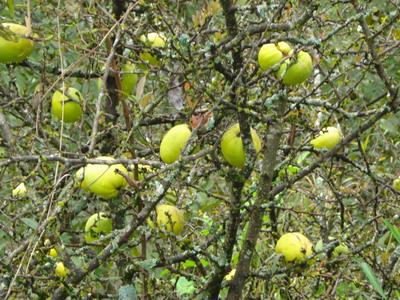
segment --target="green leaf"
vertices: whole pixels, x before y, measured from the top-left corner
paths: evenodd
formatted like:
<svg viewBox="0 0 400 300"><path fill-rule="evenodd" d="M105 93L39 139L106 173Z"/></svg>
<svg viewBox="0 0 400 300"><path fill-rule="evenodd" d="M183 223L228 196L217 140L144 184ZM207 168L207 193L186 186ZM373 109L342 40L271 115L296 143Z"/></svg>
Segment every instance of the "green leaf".
<svg viewBox="0 0 400 300"><path fill-rule="evenodd" d="M118 291L118 300L136 300L137 298L136 290L134 286L132 285L123 285L125 286L121 286Z"/></svg>
<svg viewBox="0 0 400 300"><path fill-rule="evenodd" d="M365 262L361 260L359 260L358 263L361 269L364 273L371 285L375 290L383 299L387 299L387 298L380 283L375 274L369 265Z"/></svg>
<svg viewBox="0 0 400 300"><path fill-rule="evenodd" d="M13 16L15 15L14 4L14 0L7 0L8 5L8 9L9 9L11 15Z"/></svg>
<svg viewBox="0 0 400 300"><path fill-rule="evenodd" d="M37 229L38 225L37 221L35 219L29 218L21 218L21 220L24 224L33 229Z"/></svg>
<svg viewBox="0 0 400 300"><path fill-rule="evenodd" d="M195 290L195 289L193 281L190 281L188 280L184 277L180 277L178 280L176 287L178 296L181 297L184 295L191 295Z"/></svg>
<svg viewBox="0 0 400 300"><path fill-rule="evenodd" d="M393 236L397 241L400 245L400 231L396 226L392 225L389 221L385 220L384 219L384 224L389 230Z"/></svg>

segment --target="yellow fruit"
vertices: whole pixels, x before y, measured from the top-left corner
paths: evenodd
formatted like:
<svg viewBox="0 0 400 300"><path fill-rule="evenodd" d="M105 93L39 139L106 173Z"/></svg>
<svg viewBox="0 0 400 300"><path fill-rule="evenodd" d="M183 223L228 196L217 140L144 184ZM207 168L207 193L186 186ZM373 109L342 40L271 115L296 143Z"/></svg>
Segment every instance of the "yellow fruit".
<svg viewBox="0 0 400 300"><path fill-rule="evenodd" d="M260 49L258 55L258 60L260 67L263 71L267 70L273 66L278 63L283 59L283 55L281 51L277 48L275 44L264 44Z"/></svg>
<svg viewBox="0 0 400 300"><path fill-rule="evenodd" d="M393 182L393 186L392 184L393 189L397 190L395 191L400 191L400 178L395 179Z"/></svg>
<svg viewBox="0 0 400 300"><path fill-rule="evenodd" d="M294 52L293 51L291 47L288 43L284 42L278 42L276 48L280 51L285 55L290 55Z"/></svg>
<svg viewBox="0 0 400 300"><path fill-rule="evenodd" d="M300 51L297 56L297 61L291 65L287 68L289 62L285 61L285 62L280 68L278 72L278 77L283 77L283 83L289 86L298 84L302 83L308 79L312 73L313 69L312 59L310 55L306 52Z"/></svg>
<svg viewBox="0 0 400 300"><path fill-rule="evenodd" d="M55 248L51 248L49 251L49 256L54 257L54 258L58 256L58 253L56 249Z"/></svg>
<svg viewBox="0 0 400 300"><path fill-rule="evenodd" d="M97 240L102 236L100 235L105 235L109 234L112 230L112 219L108 218L106 213L101 212L99 213L94 214L90 217L89 217L86 223L85 228L85 240L87 243L91 243Z"/></svg>
<svg viewBox="0 0 400 300"><path fill-rule="evenodd" d="M171 205L162 204L156 206L157 224L159 227L164 229L177 235L183 231L184 226L186 222L184 216L183 211L182 211L176 207Z"/></svg>
<svg viewBox="0 0 400 300"><path fill-rule="evenodd" d="M15 197L22 198L20 197L25 197L27 194L27 189L24 183L22 181L16 188L12 190L12 196Z"/></svg>
<svg viewBox="0 0 400 300"><path fill-rule="evenodd" d="M125 65L122 66L122 71L127 73L122 75L121 78L121 93L123 97L127 97L132 94L135 87L138 79L138 75L134 73L135 69L135 65L128 61Z"/></svg>
<svg viewBox="0 0 400 300"><path fill-rule="evenodd" d="M227 281L231 281L233 278L236 272L236 269L232 269L229 273L225 275L224 279Z"/></svg>
<svg viewBox="0 0 400 300"><path fill-rule="evenodd" d="M239 168L243 168L245 161L245 155L242 141L240 135L240 128L238 123L228 129L224 134L221 140L221 148L224 159L231 165ZM251 135L254 147L257 154L261 148L261 141L256 131L251 127Z"/></svg>
<svg viewBox="0 0 400 300"><path fill-rule="evenodd" d="M28 28L22 25L10 23L2 23L3 28L0 27L0 63L17 63L21 62L27 58L32 52L34 48L34 43L31 39L24 38L28 33Z"/></svg>
<svg viewBox="0 0 400 300"><path fill-rule="evenodd" d="M119 164L112 165L102 164L88 164L87 166L80 168L77 172L75 176L80 188L93 193L103 198L108 199L115 197L119 194L119 189L123 188L127 184L125 178L121 175L116 172L118 169L121 173L128 174L127 169L123 165ZM96 159L107 160L115 160L111 157L99 157Z"/></svg>
<svg viewBox="0 0 400 300"><path fill-rule="evenodd" d="M187 124L181 124L173 127L165 134L161 142L160 147L160 157L165 163L170 164L174 162L179 159L181 152L186 145L191 135L191 131Z"/></svg>
<svg viewBox="0 0 400 300"><path fill-rule="evenodd" d="M295 261L298 262L302 262L306 261L307 257L311 256L313 252L312 248L312 244L303 234L296 232L294 233L287 233L281 236L276 245L275 249L276 253L283 255L286 262L291 262Z"/></svg>
<svg viewBox="0 0 400 300"><path fill-rule="evenodd" d="M55 274L59 277L63 278L67 276L69 271L68 268L66 268L63 263L64 262L57 262L55 268Z"/></svg>
<svg viewBox="0 0 400 300"><path fill-rule="evenodd" d="M340 130L335 127L327 127L322 130L319 134L319 136L314 139L310 141L310 143L314 148L319 149L327 149L329 150L334 148L342 139L342 135L340 131Z"/></svg>
<svg viewBox="0 0 400 300"><path fill-rule="evenodd" d="M155 32L153 32L146 35L141 35L140 40L146 45L153 48L164 48L166 44L164 36ZM157 58L148 52L144 52L140 54L141 59L151 65L158 65L159 62Z"/></svg>
<svg viewBox="0 0 400 300"><path fill-rule="evenodd" d="M72 123L81 119L82 111L81 106L82 96L78 90L71 87L66 89L63 96L62 91L57 90L53 95L51 105L51 112L53 116L57 119L62 120L67 123Z"/></svg>

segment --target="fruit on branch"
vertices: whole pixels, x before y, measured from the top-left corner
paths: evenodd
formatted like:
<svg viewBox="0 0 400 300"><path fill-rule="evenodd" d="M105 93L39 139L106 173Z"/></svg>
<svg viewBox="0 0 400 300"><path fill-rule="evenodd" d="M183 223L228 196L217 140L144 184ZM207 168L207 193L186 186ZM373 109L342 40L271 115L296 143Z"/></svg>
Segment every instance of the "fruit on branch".
<svg viewBox="0 0 400 300"><path fill-rule="evenodd" d="M161 142L160 147L160 156L163 162L170 164L174 162L179 159L181 151L183 150L187 143L191 135L191 131L187 124L181 124L173 127L165 134Z"/></svg>
<svg viewBox="0 0 400 300"><path fill-rule="evenodd" d="M301 51L297 54L297 60L293 64L288 60L283 63L280 68L277 74L279 78L282 78L284 84L288 86L295 85L302 83L308 79L311 75L313 70L312 58L307 52Z"/></svg>
<svg viewBox="0 0 400 300"><path fill-rule="evenodd" d="M27 58L32 52L34 48L34 42L26 37L28 36L29 32L28 28L22 25L11 23L2 23L0 27L0 63L17 63L21 62Z"/></svg>
<svg viewBox="0 0 400 300"><path fill-rule="evenodd" d="M129 96L132 94L135 87L138 79L138 75L134 73L135 69L136 69L135 65L128 61L127 63L122 66L121 70L126 73L121 75L121 93L124 98Z"/></svg>
<svg viewBox="0 0 400 300"><path fill-rule="evenodd" d="M110 233L112 230L112 220L108 217L106 213L102 212L98 213L96 213L89 217L86 223L85 228L85 240L87 243L91 243L99 239L102 235L106 235Z"/></svg>
<svg viewBox="0 0 400 300"><path fill-rule="evenodd" d="M55 274L59 277L63 278L67 276L69 271L64 265L63 262L57 262L55 265Z"/></svg>
<svg viewBox="0 0 400 300"><path fill-rule="evenodd" d="M245 163L245 154L242 141L240 134L240 128L238 123L228 129L223 135L221 141L221 149L224 159L231 165L239 168L243 168ZM261 141L256 131L251 127L251 136L252 140L256 153L260 152L261 146Z"/></svg>
<svg viewBox="0 0 400 300"><path fill-rule="evenodd" d="M307 52L302 51L298 52L296 61L292 61L290 58L284 59L289 56L293 56L293 51L289 44L285 42L279 42L276 44L271 43L263 45L260 49L258 55L258 61L261 69L265 71L280 63L281 64L276 74L278 78L282 79L284 84L288 86L299 84L308 79L312 73L313 69L312 58Z"/></svg>
<svg viewBox="0 0 400 300"><path fill-rule="evenodd" d="M338 128L334 127L327 127L320 131L319 135L315 138L310 141L310 144L316 149L326 149L330 150L334 148L342 139L342 134L340 130Z"/></svg>
<svg viewBox="0 0 400 300"><path fill-rule="evenodd" d="M24 183L22 181L16 188L12 190L12 196L17 198L21 198L26 196L27 194L27 189Z"/></svg>
<svg viewBox="0 0 400 300"><path fill-rule="evenodd" d="M392 185L393 189L400 192L400 177L394 180Z"/></svg>
<svg viewBox="0 0 400 300"><path fill-rule="evenodd" d="M283 59L283 53L278 48L275 44L270 43L268 44L264 44L260 49L258 55L258 60L260 67L264 72L278 63Z"/></svg>
<svg viewBox="0 0 400 300"><path fill-rule="evenodd" d="M121 188L125 187L127 183L125 178L119 173L122 173L128 175L127 169L121 164L107 165L109 164L89 164L86 166L81 168L76 172L75 177L79 187L85 190L95 194L105 199L109 199L117 196ZM115 158L102 156L96 159L102 160L111 161Z"/></svg>
<svg viewBox="0 0 400 300"><path fill-rule="evenodd" d="M283 255L286 262L299 262L297 263L305 262L310 255L312 255L313 250L312 249L313 246L309 239L300 233L296 232L291 233L287 233L281 236L276 245L275 249L276 253Z"/></svg>
<svg viewBox="0 0 400 300"><path fill-rule="evenodd" d="M182 232L184 227L186 223L183 211L172 205L161 204L156 206L156 219L158 227L162 228L167 231L172 232L177 235L178 235Z"/></svg>
<svg viewBox="0 0 400 300"><path fill-rule="evenodd" d="M56 90L52 97L51 108L51 112L54 117L59 120L62 120L67 123L72 123L76 121L80 120L82 115L81 102L83 98L80 92L76 88L69 87L64 90L64 94L61 90Z"/></svg>
<svg viewBox="0 0 400 300"><path fill-rule="evenodd" d="M147 46L153 48L164 48L166 44L165 39L165 37L161 34L154 32L150 33L146 34L148 35L141 35L140 40ZM158 65L159 62L157 58L150 53L148 52L144 52L140 54L141 59L151 65Z"/></svg>
<svg viewBox="0 0 400 300"><path fill-rule="evenodd" d="M56 249L55 248L51 248L49 251L49 256L53 257L54 258L58 256L58 253Z"/></svg>
<svg viewBox="0 0 400 300"><path fill-rule="evenodd" d="M349 252L349 250L346 244L342 243L340 244L334 248L333 253L332 251L333 257L336 257L342 254L348 254Z"/></svg>

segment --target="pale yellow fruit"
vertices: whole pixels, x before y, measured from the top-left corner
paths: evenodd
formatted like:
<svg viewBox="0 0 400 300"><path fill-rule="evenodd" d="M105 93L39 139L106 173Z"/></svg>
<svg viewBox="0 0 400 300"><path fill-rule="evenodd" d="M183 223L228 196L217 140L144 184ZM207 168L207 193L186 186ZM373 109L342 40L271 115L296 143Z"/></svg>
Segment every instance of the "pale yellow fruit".
<svg viewBox="0 0 400 300"><path fill-rule="evenodd" d="M148 46L154 48L164 48L166 44L165 39L165 37L161 34L154 32L153 32L146 35L142 35L140 38L141 41ZM148 52L144 52L140 54L141 59L151 65L158 65L159 61L155 56Z"/></svg>
<svg viewBox="0 0 400 300"><path fill-rule="evenodd" d="M87 243L91 243L99 239L102 235L106 235L110 233L112 230L112 219L108 218L106 213L101 212L99 213L93 214L93 215L89 217L85 225L85 240Z"/></svg>
<svg viewBox="0 0 400 300"><path fill-rule="evenodd" d="M49 251L49 256L53 257L54 258L58 256L58 253L56 249L55 248L51 248Z"/></svg>
<svg viewBox="0 0 400 300"><path fill-rule="evenodd" d="M260 49L258 55L258 60L260 67L263 71L267 70L272 67L278 63L283 59L283 55L281 51L279 50L275 44L269 43L271 44L264 44Z"/></svg>
<svg viewBox="0 0 400 300"><path fill-rule="evenodd" d="M286 262L291 262L295 261L298 262L302 262L306 261L307 257L311 256L313 252L312 247L312 243L305 236L297 232L292 233L287 233L281 236L276 245L275 249L276 253L283 255Z"/></svg>
<svg viewBox="0 0 400 300"><path fill-rule="evenodd" d="M63 278L67 276L69 272L68 268L65 267L63 263L64 262L57 262L55 266L55 274L59 277Z"/></svg>
<svg viewBox="0 0 400 300"><path fill-rule="evenodd" d="M308 79L311 75L313 70L313 65L311 56L307 52L300 51L297 56L296 62L291 65L287 68L289 62L287 61L282 65L278 73L278 77L283 77L283 83L288 86L294 85L302 83Z"/></svg>
<svg viewBox="0 0 400 300"><path fill-rule="evenodd" d="M156 213L157 225L167 231L172 232L178 236L183 230L186 223L183 211L172 205L161 204L156 206Z"/></svg>
<svg viewBox="0 0 400 300"><path fill-rule="evenodd" d="M191 131L187 124L181 124L173 127L165 134L161 142L160 147L160 156L163 162L170 164L174 162L179 159L181 152L186 145L191 135Z"/></svg>
<svg viewBox="0 0 400 300"><path fill-rule="evenodd" d="M284 55L290 55L294 52L293 51L291 47L288 43L282 41L277 43L277 49L281 51Z"/></svg>
<svg viewBox="0 0 400 300"><path fill-rule="evenodd" d="M397 190L395 191L400 191L400 178L398 178L394 180L392 185L393 189Z"/></svg>
<svg viewBox="0 0 400 300"><path fill-rule="evenodd" d="M12 196L15 197L21 198L26 196L27 194L27 189L24 183L22 181L16 188L12 190Z"/></svg>
<svg viewBox="0 0 400 300"><path fill-rule="evenodd" d="M56 90L52 97L51 108L51 112L54 117L59 120L62 120L67 123L72 123L81 119L82 113L81 105L82 97L81 93L77 89L70 87L65 90L63 95L62 91Z"/></svg>
<svg viewBox="0 0 400 300"><path fill-rule="evenodd" d="M221 140L221 149L224 159L231 165L239 168L243 168L245 161L245 155L242 141L240 135L240 128L238 123L228 129L224 134ZM261 141L256 131L251 127L251 135L254 147L257 154L261 148Z"/></svg>
<svg viewBox="0 0 400 300"><path fill-rule="evenodd" d="M34 48L34 43L32 40L25 38L29 33L28 28L22 25L10 23L2 23L3 28L0 27L0 63L17 63L21 62L27 58L32 52Z"/></svg>
<svg viewBox="0 0 400 300"><path fill-rule="evenodd" d="M340 130L338 128L334 127L327 127L322 130L319 134L319 136L314 139L310 141L310 143L314 148L319 149L326 149L330 150L334 148L342 139L342 134Z"/></svg>
<svg viewBox="0 0 400 300"><path fill-rule="evenodd" d="M79 187L85 190L93 193L103 198L107 199L115 197L119 194L119 190L124 187L127 183L124 177L116 172L116 170L127 175L128 173L127 169L123 165L119 164L112 165L102 164L88 164L88 165L79 169L76 174L75 177L78 183ZM103 160L115 160L111 157L99 157L96 159Z"/></svg>

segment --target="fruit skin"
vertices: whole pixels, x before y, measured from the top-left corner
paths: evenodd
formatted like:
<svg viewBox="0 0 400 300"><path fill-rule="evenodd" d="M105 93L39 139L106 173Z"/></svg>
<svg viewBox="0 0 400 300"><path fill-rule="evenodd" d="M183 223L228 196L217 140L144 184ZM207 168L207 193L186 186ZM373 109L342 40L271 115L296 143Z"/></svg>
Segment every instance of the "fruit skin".
<svg viewBox="0 0 400 300"><path fill-rule="evenodd" d="M119 194L119 189L124 187L127 183L123 176L114 172L118 169L121 173L128 174L127 169L121 164L110 165L102 164L89 164L86 166L81 168L76 172L75 177L78 183L79 187L85 190L93 193L105 199L109 199L115 197ZM114 160L114 158L110 157L101 156L96 159L107 160Z"/></svg>
<svg viewBox="0 0 400 300"><path fill-rule="evenodd" d="M162 228L177 235L178 235L182 232L186 222L184 216L183 211L172 205L161 204L156 206L156 213L157 225Z"/></svg>
<svg viewBox="0 0 400 300"><path fill-rule="evenodd" d="M245 155L242 141L240 135L240 128L238 123L231 127L226 131L222 137L221 142L221 148L224 159L231 165L239 168L243 168L245 161ZM257 154L261 149L261 141L256 131L251 127L251 135L254 147Z"/></svg>
<svg viewBox="0 0 400 300"><path fill-rule="evenodd" d="M91 243L99 239L100 235L106 235L112 231L112 219L108 218L106 213L102 212L91 215L88 219L85 226L85 240L87 243Z"/></svg>
<svg viewBox="0 0 400 300"><path fill-rule="evenodd" d="M334 148L342 139L342 135L340 130L335 127L327 127L320 131L319 136L310 141L310 144L316 149L326 149L330 150Z"/></svg>
<svg viewBox="0 0 400 300"><path fill-rule="evenodd" d="M58 256L58 253L56 249L55 248L51 248L49 251L49 256L53 257L54 258Z"/></svg>
<svg viewBox="0 0 400 300"><path fill-rule="evenodd" d="M16 188L12 190L12 196L15 197L22 198L20 197L25 197L27 194L27 189L24 183L22 181Z"/></svg>
<svg viewBox="0 0 400 300"><path fill-rule="evenodd" d="M282 77L283 74L283 82L285 85L290 86L302 83L308 79L312 73L313 69L312 59L310 55L306 52L300 51L297 56L297 60L294 64L290 65L286 72L285 71L288 65L288 63L283 64L278 72L278 77Z"/></svg>
<svg viewBox="0 0 400 300"><path fill-rule="evenodd" d="M258 55L258 61L261 69L264 71L268 70L270 68L281 61L283 59L283 55L281 51L279 50L275 44L269 43L271 44L264 44L260 49Z"/></svg>
<svg viewBox="0 0 400 300"><path fill-rule="evenodd" d="M141 41L148 46L154 48L164 48L166 44L165 39L163 35L155 32L151 32L153 33L149 33L146 35L142 35L140 38ZM148 52L144 52L139 55L141 59L149 64L154 66L159 64L159 60L154 56Z"/></svg>
<svg viewBox="0 0 400 300"><path fill-rule="evenodd" d="M395 188L395 190L400 192L400 178L398 178L394 180L392 186L394 190Z"/></svg>
<svg viewBox="0 0 400 300"><path fill-rule="evenodd" d="M53 95L51 105L51 112L54 117L59 120L62 120L63 112L63 105L64 107L64 116L63 121L67 123L72 123L81 119L82 113L81 105L80 104L82 97L81 93L75 88L70 87L64 92L64 96L61 91L57 90L55 92Z"/></svg>
<svg viewBox="0 0 400 300"><path fill-rule="evenodd" d="M34 48L34 41L24 38L24 36L28 35L28 28L22 25L11 23L2 23L2 26L10 30L3 30L6 32L1 31L0 40L0 63L19 63L26 59L32 52Z"/></svg>
<svg viewBox="0 0 400 300"><path fill-rule="evenodd" d="M121 77L121 93L123 97L127 97L132 94L133 90L136 85L138 79L138 75L133 73L123 74ZM122 66L121 70L124 72L134 72L136 68L135 65L128 61L127 63Z"/></svg>
<svg viewBox="0 0 400 300"><path fill-rule="evenodd" d="M65 267L63 263L64 262L57 262L55 266L55 274L59 277L63 278L67 276L69 271L68 268Z"/></svg>
<svg viewBox="0 0 400 300"><path fill-rule="evenodd" d="M165 134L161 142L160 147L160 156L163 162L170 164L174 162L179 159L181 152L186 145L191 135L191 131L187 124L181 124L173 127Z"/></svg>
<svg viewBox="0 0 400 300"><path fill-rule="evenodd" d="M293 50L289 44L285 42L281 41L282 42L278 42L276 48L277 46L277 49L281 51L284 55L291 55L293 52Z"/></svg>
<svg viewBox="0 0 400 300"><path fill-rule="evenodd" d="M302 234L297 232L287 233L281 236L276 245L275 249L276 253L283 255L286 262L294 262L292 261L301 262L305 262L307 258L313 253L312 247L312 243Z"/></svg>

